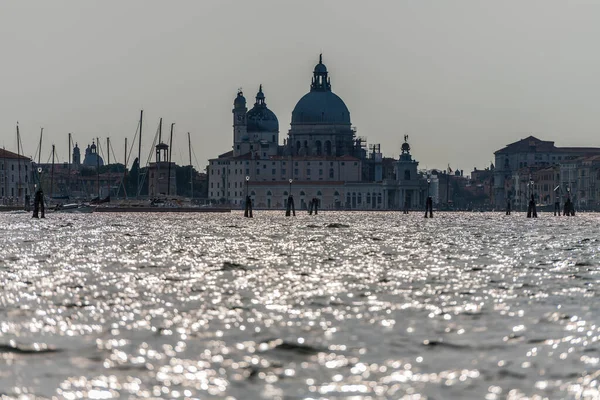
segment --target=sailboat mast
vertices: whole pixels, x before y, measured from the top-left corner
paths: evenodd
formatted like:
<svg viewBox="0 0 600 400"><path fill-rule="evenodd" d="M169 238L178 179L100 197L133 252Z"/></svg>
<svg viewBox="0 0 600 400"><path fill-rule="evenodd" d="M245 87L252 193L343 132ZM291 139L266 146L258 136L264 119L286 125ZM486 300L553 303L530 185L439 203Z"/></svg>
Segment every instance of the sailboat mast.
<svg viewBox="0 0 600 400"><path fill-rule="evenodd" d="M127 137L125 137L124 157L124 170L123 183L123 187L124 197L127 198L126 186L127 170L127 148L128 150L127 143Z"/></svg>
<svg viewBox="0 0 600 400"><path fill-rule="evenodd" d="M107 185L108 193L109 198L110 196L110 183L111 179L110 164L110 139L111 138L107 137L107 157L108 177Z"/></svg>
<svg viewBox="0 0 600 400"><path fill-rule="evenodd" d="M168 186L167 191L167 195L170 195L170 191L171 187L170 188L171 176L171 161L172 149L173 129L175 123L171 123L170 138L169 144L168 165L168 180L167 182Z"/></svg>
<svg viewBox="0 0 600 400"><path fill-rule="evenodd" d="M43 132L44 128L42 126L40 134L39 148L38 157L38 166L41 162L41 158L42 144Z"/></svg>
<svg viewBox="0 0 600 400"><path fill-rule="evenodd" d="M142 136L143 114L143 110L140 111L139 132L138 154L138 166L137 187L137 192L136 197L138 197L141 191L140 185L141 167L141 150Z"/></svg>
<svg viewBox="0 0 600 400"><path fill-rule="evenodd" d="M7 172L6 153L5 147L3 145L3 162L2 166L3 172L3 178L4 178L3 182L5 187L2 198L3 197L8 195L8 185Z"/></svg>
<svg viewBox="0 0 600 400"><path fill-rule="evenodd" d="M98 137L96 138L97 146L96 150L97 170L97 184L98 198L98 202L100 199L100 160L98 150L99 150L100 142Z"/></svg>
<svg viewBox="0 0 600 400"><path fill-rule="evenodd" d="M38 170L39 171L39 168L41 168L40 163L42 147L43 129L44 129L42 126L40 134L39 148L38 155L38 160L37 164ZM38 171L39 189L43 191L42 186L42 176L40 172L39 173Z"/></svg>
<svg viewBox="0 0 600 400"><path fill-rule="evenodd" d="M68 167L67 188L67 195L68 193L69 195L71 186L70 187L71 173L71 163L72 139L72 134L68 132Z"/></svg>
<svg viewBox="0 0 600 400"><path fill-rule="evenodd" d="M53 143L52 148L52 161L51 172L51 176L50 192L49 194L51 199L53 196L53 181L54 173L55 155L55 146Z"/></svg>
<svg viewBox="0 0 600 400"><path fill-rule="evenodd" d="M190 174L191 194L190 198L193 199L194 192L193 191L193 171L191 151L191 143L190 132L188 132L188 146L189 158Z"/></svg>
<svg viewBox="0 0 600 400"><path fill-rule="evenodd" d="M20 198L21 192L21 158L20 135L18 121L16 127L17 137L17 141L18 161L18 177L17 198L18 203Z"/></svg>

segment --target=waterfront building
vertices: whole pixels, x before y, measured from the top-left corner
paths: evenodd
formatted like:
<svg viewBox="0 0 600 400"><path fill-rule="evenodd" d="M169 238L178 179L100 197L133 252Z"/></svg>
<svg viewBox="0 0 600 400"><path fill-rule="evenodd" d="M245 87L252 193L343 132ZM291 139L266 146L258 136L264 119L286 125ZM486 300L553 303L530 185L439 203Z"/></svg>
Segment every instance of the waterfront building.
<svg viewBox="0 0 600 400"><path fill-rule="evenodd" d="M25 196L33 194L33 181L32 176L34 168L32 160L28 157L23 156L4 149L0 149L0 200L2 204L24 204Z"/></svg>
<svg viewBox="0 0 600 400"><path fill-rule="evenodd" d="M600 155L600 148L594 147L556 147L553 141L544 141L532 136L526 138L510 144L495 152L494 188L492 202L498 207L505 207L507 201L509 200L518 204L526 204L527 195L530 191L527 185L533 186L534 196L539 196L539 180L535 179L538 170L542 170L553 166L564 165L561 169L568 175L575 167L570 161L579 158ZM572 172L574 176L565 178L560 172L554 182L560 181L562 185L566 183L565 179L573 179L576 173ZM545 195L550 194L550 202L555 198L546 190Z"/></svg>
<svg viewBox="0 0 600 400"><path fill-rule="evenodd" d="M423 178L417 171L418 162L412 159L407 136L399 160L384 159L378 145L373 145L368 153L365 139L357 136L357 132L351 123L350 111L342 99L333 92L328 71L320 56L319 63L315 66L309 92L298 101L292 112L290 128L282 146L279 141L279 123L277 117L267 106L265 93L261 84L258 90L253 108L248 111L243 93L240 89L234 101L233 116L233 149L210 160L207 168L209 182L208 193L210 201L242 207L246 195L250 196L256 208L284 208L290 193L294 196L297 208L305 209L312 198L317 198L324 209L350 208L355 209L400 209L406 201L411 209L424 205L426 194L426 184Z"/></svg>

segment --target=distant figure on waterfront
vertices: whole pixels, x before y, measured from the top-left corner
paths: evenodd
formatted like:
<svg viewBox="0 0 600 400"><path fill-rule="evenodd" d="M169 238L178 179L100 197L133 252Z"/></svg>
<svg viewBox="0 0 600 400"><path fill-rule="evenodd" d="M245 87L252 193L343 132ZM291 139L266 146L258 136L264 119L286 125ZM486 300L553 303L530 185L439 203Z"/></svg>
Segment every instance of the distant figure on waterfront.
<svg viewBox="0 0 600 400"><path fill-rule="evenodd" d="M507 199L506 214L507 215L511 215L511 203L510 198L508 201Z"/></svg>

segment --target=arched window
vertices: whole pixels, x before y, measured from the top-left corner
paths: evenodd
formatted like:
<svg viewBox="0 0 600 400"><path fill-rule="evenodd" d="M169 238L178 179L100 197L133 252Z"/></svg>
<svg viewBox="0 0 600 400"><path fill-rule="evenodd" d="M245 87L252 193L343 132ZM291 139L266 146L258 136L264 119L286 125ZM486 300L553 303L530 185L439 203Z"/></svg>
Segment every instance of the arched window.
<svg viewBox="0 0 600 400"><path fill-rule="evenodd" d="M283 194L284 196L288 196L288 192L286 191L284 191Z"/></svg>
<svg viewBox="0 0 600 400"><path fill-rule="evenodd" d="M318 140L315 143L316 151L316 155L322 155L322 142Z"/></svg>
<svg viewBox="0 0 600 400"><path fill-rule="evenodd" d="M322 196L322 192L320 191L318 191L317 194L317 196Z"/></svg>
<svg viewBox="0 0 600 400"><path fill-rule="evenodd" d="M410 180L411 178L410 170L405 170L404 173L404 179L406 180Z"/></svg>
<svg viewBox="0 0 600 400"><path fill-rule="evenodd" d="M296 155L300 155L299 154L301 147L301 142L299 141L296 142L296 147L295 151Z"/></svg>
<svg viewBox="0 0 600 400"><path fill-rule="evenodd" d="M271 196L272 195L271 191L268 191L267 194L267 196Z"/></svg>
<svg viewBox="0 0 600 400"><path fill-rule="evenodd" d="M300 196L305 196L305 192L303 191L301 191L300 194Z"/></svg>
<svg viewBox="0 0 600 400"><path fill-rule="evenodd" d="M331 140L330 142L329 140L325 142L325 155L330 156L332 155L332 149Z"/></svg>
<svg viewBox="0 0 600 400"><path fill-rule="evenodd" d="M255 196L256 195L255 191L251 191L251 196Z"/></svg>

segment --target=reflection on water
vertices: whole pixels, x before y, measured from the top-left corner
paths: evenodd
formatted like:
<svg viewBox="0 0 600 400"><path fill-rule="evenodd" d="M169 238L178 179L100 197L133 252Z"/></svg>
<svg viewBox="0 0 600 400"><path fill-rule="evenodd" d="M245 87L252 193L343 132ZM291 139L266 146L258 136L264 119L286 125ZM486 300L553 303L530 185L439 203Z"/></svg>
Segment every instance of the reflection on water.
<svg viewBox="0 0 600 400"><path fill-rule="evenodd" d="M286 218L279 212L257 212L253 220L243 219L239 213L228 215L117 215L103 214L54 216L34 222L25 215L0 215L0 284L0 393L13 397L30 394L43 397L82 398L153 397L346 399L423 398L441 399L600 398L599 216L580 214L575 218L543 217L535 220L497 214L437 214L434 219L423 219L420 213L327 213Z"/></svg>

